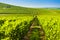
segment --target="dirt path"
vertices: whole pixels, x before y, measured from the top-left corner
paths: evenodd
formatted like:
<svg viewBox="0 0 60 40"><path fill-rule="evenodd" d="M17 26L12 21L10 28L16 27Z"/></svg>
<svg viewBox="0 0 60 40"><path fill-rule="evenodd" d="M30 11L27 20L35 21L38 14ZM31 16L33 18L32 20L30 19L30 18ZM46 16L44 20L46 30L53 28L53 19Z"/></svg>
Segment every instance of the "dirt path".
<svg viewBox="0 0 60 40"><path fill-rule="evenodd" d="M33 29L35 29L35 28L39 30L40 38L40 40L45 40L45 33L42 27L39 23L39 21L37 17L37 16L31 21L33 21L31 26L30 29L27 34L24 38L24 40L31 40L29 39L31 34L32 34Z"/></svg>

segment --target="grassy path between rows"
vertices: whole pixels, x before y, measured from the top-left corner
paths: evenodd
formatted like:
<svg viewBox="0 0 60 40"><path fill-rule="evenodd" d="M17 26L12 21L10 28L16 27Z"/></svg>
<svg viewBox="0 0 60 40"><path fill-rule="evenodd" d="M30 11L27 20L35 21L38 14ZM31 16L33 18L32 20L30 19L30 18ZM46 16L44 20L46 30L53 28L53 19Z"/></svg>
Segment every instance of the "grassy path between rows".
<svg viewBox="0 0 60 40"><path fill-rule="evenodd" d="M24 40L45 40L45 33L41 25L40 24L38 19L36 15L32 21L32 24L30 28L30 29L27 34L24 38Z"/></svg>

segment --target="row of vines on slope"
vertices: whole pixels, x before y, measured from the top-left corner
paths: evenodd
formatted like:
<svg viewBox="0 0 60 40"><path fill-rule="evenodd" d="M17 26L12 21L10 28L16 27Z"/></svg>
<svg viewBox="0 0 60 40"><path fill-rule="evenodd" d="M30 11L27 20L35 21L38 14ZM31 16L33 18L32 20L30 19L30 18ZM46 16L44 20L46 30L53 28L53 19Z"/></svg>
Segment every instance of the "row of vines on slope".
<svg viewBox="0 0 60 40"><path fill-rule="evenodd" d="M32 21L31 20L33 20L33 17L31 17L29 16L29 17L26 17L24 16L24 17L6 17L6 18L5 17L2 17L0 18L0 38L1 40L24 40L23 38L24 38L24 37L27 33L29 31L29 29L32 24ZM47 16L47 15L44 16L44 15L42 16L41 14L40 16L37 16L39 20L39 24L42 25L43 28L45 32L45 34L46 36L45 37L46 37L46 40L60 40L60 34L59 33L60 33L60 29L59 28L60 28L60 19L59 16ZM33 34L35 34L34 32L35 30L32 33L33 36L32 37L36 35L33 35ZM36 30L37 33L38 34L38 31ZM34 39L30 37L31 39ZM37 23L38 26L38 23ZM38 22L36 21L36 22ZM36 24L36 23L35 23ZM38 35L37 35L38 36ZM39 38L39 37L38 38Z"/></svg>
<svg viewBox="0 0 60 40"><path fill-rule="evenodd" d="M31 20L34 18L32 17L27 18L29 17L2 17L0 20L0 40L23 40L24 34L25 36L28 31L31 24Z"/></svg>
<svg viewBox="0 0 60 40"><path fill-rule="evenodd" d="M46 40L60 40L60 20L59 16L55 16L47 15L40 15L42 16L38 16L38 18L40 22L40 23L42 26L45 32L46 38Z"/></svg>

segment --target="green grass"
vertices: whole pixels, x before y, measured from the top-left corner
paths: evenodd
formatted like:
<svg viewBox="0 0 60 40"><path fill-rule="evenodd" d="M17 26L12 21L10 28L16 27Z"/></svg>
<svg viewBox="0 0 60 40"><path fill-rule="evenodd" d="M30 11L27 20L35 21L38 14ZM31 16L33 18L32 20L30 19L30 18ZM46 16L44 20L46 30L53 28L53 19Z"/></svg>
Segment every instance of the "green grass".
<svg viewBox="0 0 60 40"><path fill-rule="evenodd" d="M60 8L27 8L18 6L10 5L11 4L0 3L0 14L34 14L32 15L37 14L60 14Z"/></svg>
<svg viewBox="0 0 60 40"><path fill-rule="evenodd" d="M23 14L29 14L34 12L32 11L36 9L34 9L28 8L16 6L11 5L2 3L0 3L0 11L1 15L3 12L3 14L5 13L12 14L16 14L14 13L18 14L16 13Z"/></svg>

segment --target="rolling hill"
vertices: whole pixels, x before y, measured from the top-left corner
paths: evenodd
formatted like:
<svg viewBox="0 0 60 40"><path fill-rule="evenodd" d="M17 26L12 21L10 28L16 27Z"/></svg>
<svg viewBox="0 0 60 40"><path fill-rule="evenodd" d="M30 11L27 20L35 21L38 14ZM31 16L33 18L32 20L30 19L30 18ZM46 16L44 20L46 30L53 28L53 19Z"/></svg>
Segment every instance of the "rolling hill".
<svg viewBox="0 0 60 40"><path fill-rule="evenodd" d="M12 5L3 3L0 3L0 14L55 14L60 13L60 9L58 8L28 8L17 6Z"/></svg>
<svg viewBox="0 0 60 40"><path fill-rule="evenodd" d="M0 3L0 13L32 13L33 11L34 10L36 9L27 8L16 6L11 5L2 3Z"/></svg>

